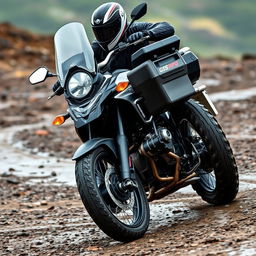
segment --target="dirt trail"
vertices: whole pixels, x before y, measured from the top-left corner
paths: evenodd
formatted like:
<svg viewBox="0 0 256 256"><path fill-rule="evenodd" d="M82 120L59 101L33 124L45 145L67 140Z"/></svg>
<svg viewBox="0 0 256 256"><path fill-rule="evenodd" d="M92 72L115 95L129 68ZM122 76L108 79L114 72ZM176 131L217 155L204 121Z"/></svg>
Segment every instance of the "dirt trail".
<svg viewBox="0 0 256 256"><path fill-rule="evenodd" d="M254 196L256 188L255 168L252 166L252 172L244 165L244 161L240 162L239 155L240 150L235 150L240 164L240 192L235 202L227 206L215 207L208 205L199 198L190 187L185 188L172 195L151 204L151 223L148 231L143 238L127 244L123 244L112 240L99 230L85 211L74 184L74 166L71 160L64 160L51 156L38 154L34 146L30 151L17 143L13 144L13 136L21 131L30 131L27 141L39 140L34 134L39 128L50 129L45 127L49 122L49 115L44 115L44 121L34 124L14 126L2 129L0 135L0 149L6 153L1 157L2 167L0 185L1 208L0 227L0 255L57 255L168 255L172 254L187 255L256 255L256 231L255 227L256 213L256 200ZM250 130L241 135L238 128L228 135L236 146L237 140L247 144L253 139L254 132ZM63 131L51 136L61 136ZM69 125L61 129L69 129ZM42 140L48 140L44 136ZM62 181L67 181L63 185Z"/></svg>
<svg viewBox="0 0 256 256"><path fill-rule="evenodd" d="M10 194L9 198L4 200L4 204L1 210L0 227L0 236L1 240L0 249L1 255L46 255L171 255L256 255L256 232L255 228L256 212L256 202L253 190L248 190L239 194L235 202L226 206L214 207L207 204L194 194L177 194L151 204L151 221L149 230L143 238L133 242L125 244L114 241L102 233L92 221L84 209L74 188L63 186L48 186L44 184L36 185L8 185L9 191L4 191ZM7 179L3 179L0 185L6 188Z"/></svg>

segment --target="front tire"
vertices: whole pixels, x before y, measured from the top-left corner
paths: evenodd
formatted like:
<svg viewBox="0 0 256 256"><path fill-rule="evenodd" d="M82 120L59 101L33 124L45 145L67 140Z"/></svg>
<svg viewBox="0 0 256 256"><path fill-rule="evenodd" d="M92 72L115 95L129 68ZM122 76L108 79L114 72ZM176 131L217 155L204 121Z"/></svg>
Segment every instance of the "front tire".
<svg viewBox="0 0 256 256"><path fill-rule="evenodd" d="M111 152L102 147L100 147L77 161L76 166L76 180L79 192L84 205L91 217L103 232L114 239L119 241L126 242L134 240L142 237L148 228L150 215L148 202L142 185L137 176L136 181L138 187L132 192L124 192L119 190L117 185L119 178L117 173L118 165L117 161Z"/></svg>
<svg viewBox="0 0 256 256"><path fill-rule="evenodd" d="M208 203L216 205L227 204L234 200L237 194L239 185L238 176L238 172L234 157L229 143L219 124L216 120L203 106L192 100L188 100L181 108L178 120L179 124L185 120L191 126L192 132L196 133L204 146L205 146L207 154L205 162L197 172L200 178L198 182L193 185L194 190ZM204 166L208 165L207 171ZM194 137L191 135L190 140Z"/></svg>

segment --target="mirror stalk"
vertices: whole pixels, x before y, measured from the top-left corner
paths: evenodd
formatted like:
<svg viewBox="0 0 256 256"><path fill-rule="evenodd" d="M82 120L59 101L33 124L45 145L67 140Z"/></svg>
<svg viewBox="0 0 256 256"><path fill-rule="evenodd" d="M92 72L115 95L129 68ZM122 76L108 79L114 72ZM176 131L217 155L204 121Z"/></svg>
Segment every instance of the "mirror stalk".
<svg viewBox="0 0 256 256"><path fill-rule="evenodd" d="M126 29L125 28L124 36L128 30L134 22L135 21L139 19L145 15L147 11L147 4L145 3L143 3L139 5L134 8L131 14L131 19L132 19L130 23Z"/></svg>
<svg viewBox="0 0 256 256"><path fill-rule="evenodd" d="M125 35L128 30L134 22L136 19L133 19L129 24L125 30L124 35Z"/></svg>
<svg viewBox="0 0 256 256"><path fill-rule="evenodd" d="M52 73L48 72L47 77L57 77L57 74Z"/></svg>

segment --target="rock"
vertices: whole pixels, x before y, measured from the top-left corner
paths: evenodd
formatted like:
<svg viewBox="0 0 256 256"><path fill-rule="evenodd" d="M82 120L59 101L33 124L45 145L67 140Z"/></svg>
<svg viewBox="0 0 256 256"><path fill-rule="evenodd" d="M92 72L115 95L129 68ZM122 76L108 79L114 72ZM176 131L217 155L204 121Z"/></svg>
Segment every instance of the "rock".
<svg viewBox="0 0 256 256"><path fill-rule="evenodd" d="M52 171L51 174L51 176L57 176L57 173L54 171Z"/></svg>
<svg viewBox="0 0 256 256"><path fill-rule="evenodd" d="M1 177L10 177L11 175L9 173L5 172L1 174Z"/></svg>
<svg viewBox="0 0 256 256"><path fill-rule="evenodd" d="M256 54L250 54L246 53L242 55L242 61L247 60L255 60L256 58Z"/></svg>
<svg viewBox="0 0 256 256"><path fill-rule="evenodd" d="M17 231L16 236L29 236L29 233L25 231L20 231L22 232L18 232Z"/></svg>
<svg viewBox="0 0 256 256"><path fill-rule="evenodd" d="M97 251L101 249L100 247L94 246L90 246L86 248L88 251Z"/></svg>
<svg viewBox="0 0 256 256"><path fill-rule="evenodd" d="M41 129L38 130L37 131L36 129L35 134L41 136L45 136L49 134L49 131Z"/></svg>
<svg viewBox="0 0 256 256"><path fill-rule="evenodd" d="M15 178L8 178L7 181L8 183L17 185L18 184L21 182L17 179Z"/></svg>
<svg viewBox="0 0 256 256"><path fill-rule="evenodd" d="M40 205L45 206L43 205L48 205L48 202L45 200L44 200L40 202Z"/></svg>
<svg viewBox="0 0 256 256"><path fill-rule="evenodd" d="M91 228L89 231L89 233L94 234L96 232L94 228Z"/></svg>
<svg viewBox="0 0 256 256"><path fill-rule="evenodd" d="M39 148L33 148L31 151L32 154L37 154L39 150L37 149Z"/></svg>
<svg viewBox="0 0 256 256"><path fill-rule="evenodd" d="M42 245L44 243L42 241L38 240L39 241L35 241L35 245Z"/></svg>
<svg viewBox="0 0 256 256"><path fill-rule="evenodd" d="M41 203L39 202L35 202L34 201L33 206L37 207L41 205Z"/></svg>
<svg viewBox="0 0 256 256"><path fill-rule="evenodd" d="M37 215L36 218L38 219L42 219L46 216L42 215Z"/></svg>
<svg viewBox="0 0 256 256"><path fill-rule="evenodd" d="M7 100L9 95L7 91L3 91L5 92L1 92L0 97L0 98L2 101L6 101Z"/></svg>
<svg viewBox="0 0 256 256"><path fill-rule="evenodd" d="M50 211L54 209L56 207L52 206L50 207L46 210L50 210Z"/></svg>
<svg viewBox="0 0 256 256"><path fill-rule="evenodd" d="M172 213L175 214L183 212L181 209L175 209L177 210L173 210Z"/></svg>

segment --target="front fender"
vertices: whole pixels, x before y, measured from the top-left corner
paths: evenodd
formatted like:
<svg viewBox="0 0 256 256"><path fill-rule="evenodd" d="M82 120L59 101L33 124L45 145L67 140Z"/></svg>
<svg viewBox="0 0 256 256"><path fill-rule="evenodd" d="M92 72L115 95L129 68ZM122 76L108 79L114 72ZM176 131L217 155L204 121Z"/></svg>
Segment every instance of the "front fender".
<svg viewBox="0 0 256 256"><path fill-rule="evenodd" d="M105 146L111 150L115 156L116 157L117 157L117 153L116 148L114 141L114 139L108 138L94 138L90 140L89 140L84 143L77 149L72 158L72 160L76 160L80 158L92 150L100 146Z"/></svg>

